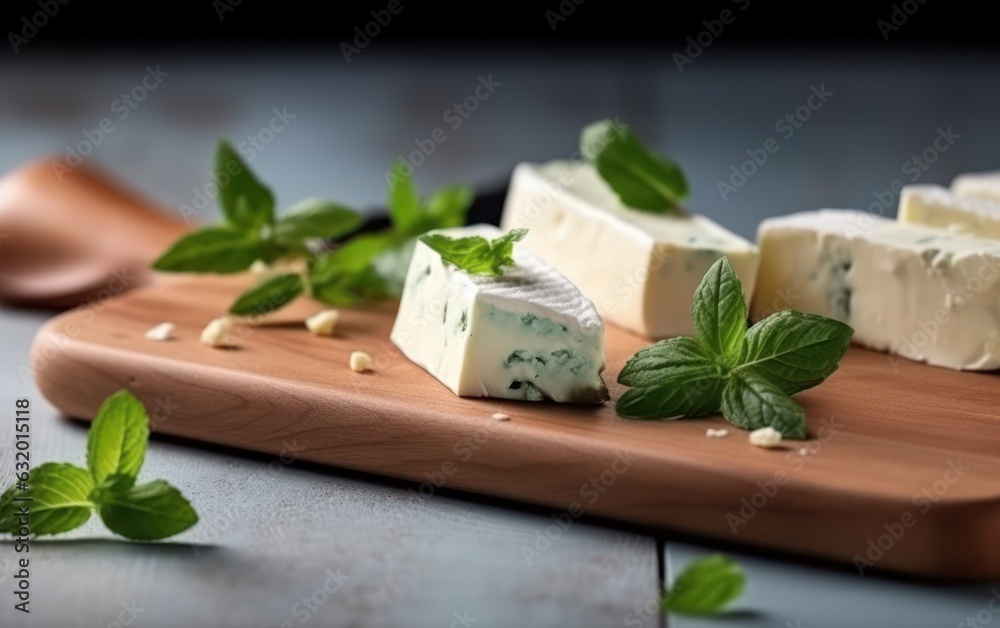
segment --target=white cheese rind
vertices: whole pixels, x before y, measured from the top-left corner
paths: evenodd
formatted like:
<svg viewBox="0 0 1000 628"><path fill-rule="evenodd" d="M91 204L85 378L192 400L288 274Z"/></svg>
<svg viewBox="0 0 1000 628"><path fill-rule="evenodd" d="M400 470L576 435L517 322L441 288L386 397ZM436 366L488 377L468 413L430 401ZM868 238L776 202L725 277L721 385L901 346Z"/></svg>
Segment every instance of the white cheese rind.
<svg viewBox="0 0 1000 628"><path fill-rule="evenodd" d="M529 232L523 243L566 275L595 304L605 319L635 332L654 338L694 334L691 310L694 291L711 265L725 255L742 281L748 301L753 292L758 262L758 247L702 216L657 214L625 208L615 194L590 164L556 161L541 165L523 163L515 167L502 220L503 229L528 228Z"/></svg>
<svg viewBox="0 0 1000 628"><path fill-rule="evenodd" d="M957 196L946 188L934 185L905 186L901 192L898 219L901 223L921 225L945 229L957 233L966 233L979 237L996 238L1000 239L1000 199L995 202L978 198Z"/></svg>
<svg viewBox="0 0 1000 628"><path fill-rule="evenodd" d="M564 276L521 245L514 246L515 266L507 268L501 277L473 276L445 262L430 247L418 242L411 262L391 338L407 358L421 366L459 396L594 403L607 399L607 391L599 375L604 367L604 326L592 303ZM455 238L479 235L491 240L503 233L495 227L481 225L438 232Z"/></svg>
<svg viewBox="0 0 1000 628"><path fill-rule="evenodd" d="M968 370L992 370L1000 367L1000 242L914 225L908 225L856 210L821 210L765 220L760 227L761 265L750 316L757 321L778 310L792 308L841 320L854 327L854 342L935 365Z"/></svg>
<svg viewBox="0 0 1000 628"><path fill-rule="evenodd" d="M952 192L959 196L982 199L1000 203L1000 171L994 172L970 173L957 176L953 181L951 185Z"/></svg>

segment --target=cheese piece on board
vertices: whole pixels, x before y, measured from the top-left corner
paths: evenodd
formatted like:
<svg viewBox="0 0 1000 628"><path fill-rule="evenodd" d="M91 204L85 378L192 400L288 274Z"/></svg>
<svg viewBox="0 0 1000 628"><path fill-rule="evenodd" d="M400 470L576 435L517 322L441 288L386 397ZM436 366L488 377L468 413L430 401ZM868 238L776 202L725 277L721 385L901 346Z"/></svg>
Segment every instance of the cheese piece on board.
<svg viewBox="0 0 1000 628"><path fill-rule="evenodd" d="M626 208L593 167L585 163L556 161L541 165L522 163L514 170L502 220L503 229L526 228L530 230L523 243L562 272L592 300L606 320L652 339L694 334L691 312L693 295L704 274L721 257L726 255L742 283L747 297L753 293L758 261L758 247L702 216L684 213L679 215L649 213Z"/></svg>
<svg viewBox="0 0 1000 628"><path fill-rule="evenodd" d="M992 172L970 173L960 175L955 178L951 185L952 192L960 196L1000 202L1000 171Z"/></svg>
<svg viewBox="0 0 1000 628"><path fill-rule="evenodd" d="M506 268L502 277L471 275L442 260L439 254L423 243L418 241L407 274L399 311L390 337L407 358L421 366L459 396L585 403L600 403L609 397L599 373L604 369L604 326L594 306L568 279L521 244L514 244L514 266ZM503 234L495 226L481 225L436 231L453 238L480 236L491 240Z"/></svg>
<svg viewBox="0 0 1000 628"><path fill-rule="evenodd" d="M901 191L898 218L901 223L914 224L946 229L958 233L966 233L974 236L1000 239L1000 198L995 202L978 198L957 196L946 188L934 185L905 186Z"/></svg>
<svg viewBox="0 0 1000 628"><path fill-rule="evenodd" d="M855 210L820 210L764 220L757 235L761 248L761 264L751 311L752 320L759 320L778 310L791 308L834 318L853 326L855 343L934 365L967 370L992 370L1000 367L1000 242L904 223Z"/></svg>

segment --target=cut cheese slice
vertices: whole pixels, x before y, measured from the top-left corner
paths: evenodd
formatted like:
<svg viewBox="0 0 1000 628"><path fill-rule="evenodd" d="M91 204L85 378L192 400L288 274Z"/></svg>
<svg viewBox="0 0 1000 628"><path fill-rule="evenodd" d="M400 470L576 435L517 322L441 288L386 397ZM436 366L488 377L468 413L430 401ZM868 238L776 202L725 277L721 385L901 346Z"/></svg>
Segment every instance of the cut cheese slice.
<svg viewBox="0 0 1000 628"><path fill-rule="evenodd" d="M994 172L970 173L960 175L953 180L951 188L954 193L959 196L988 200L1000 203L1000 171Z"/></svg>
<svg viewBox="0 0 1000 628"><path fill-rule="evenodd" d="M704 274L722 255L727 257L742 282L747 299L752 294L758 263L758 247L700 215L655 214L626 208L593 167L585 163L558 161L542 165L520 164L513 173L502 222L504 229L529 228L525 244L571 279L609 321L654 339L694 333L691 311L693 295Z"/></svg>
<svg viewBox="0 0 1000 628"><path fill-rule="evenodd" d="M604 326L593 304L564 276L518 243L514 246L515 265L507 268L501 277L473 276L443 261L439 254L421 242L417 242L407 275L399 310L390 338L409 359L421 366L459 396L589 403L602 402L609 397L599 374L604 368ZM455 238L479 236L492 240L503 233L494 226L480 225L435 232Z"/></svg>
<svg viewBox="0 0 1000 628"><path fill-rule="evenodd" d="M759 229L761 264L750 316L757 321L778 310L792 308L841 320L854 327L853 341L868 347L892 352L907 358L956 369L983 370L1000 369L1000 242L902 223L856 210L821 210L765 220Z"/></svg>
<svg viewBox="0 0 1000 628"><path fill-rule="evenodd" d="M959 196L942 187L934 185L905 186L901 192L898 218L901 223L914 224L946 229L956 233L965 233L979 237L1000 238L1000 200L995 202L978 198Z"/></svg>

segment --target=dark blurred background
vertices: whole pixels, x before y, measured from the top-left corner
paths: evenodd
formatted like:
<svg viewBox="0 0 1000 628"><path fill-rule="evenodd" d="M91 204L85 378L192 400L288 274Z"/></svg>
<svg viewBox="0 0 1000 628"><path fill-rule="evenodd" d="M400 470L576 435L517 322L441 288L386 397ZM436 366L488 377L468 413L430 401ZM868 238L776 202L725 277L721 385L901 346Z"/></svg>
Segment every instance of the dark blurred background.
<svg viewBox="0 0 1000 628"><path fill-rule="evenodd" d="M822 207L883 207L889 216L895 213L894 181L948 183L959 171L999 169L1000 47L991 18L972 6L937 1L871 2L855 8L834 3L781 5L754 0L656 5L595 0L547 0L529 5L472 3L450 4L401 0L319 5L222 0L175 4L38 0L3 3L4 47L0 59L0 171L40 155L87 153L82 159L107 170L177 213L207 185L214 144L220 135L244 144L253 168L276 189L281 205L318 194L374 210L383 200L386 168L400 155L414 165L422 188L455 181L471 181L484 191L502 189L517 161L572 157L581 125L611 115L631 124L648 143L674 156L687 171L694 192L689 205L749 237L764 216ZM762 151L769 138L777 152ZM199 217L213 219L214 206Z"/></svg>

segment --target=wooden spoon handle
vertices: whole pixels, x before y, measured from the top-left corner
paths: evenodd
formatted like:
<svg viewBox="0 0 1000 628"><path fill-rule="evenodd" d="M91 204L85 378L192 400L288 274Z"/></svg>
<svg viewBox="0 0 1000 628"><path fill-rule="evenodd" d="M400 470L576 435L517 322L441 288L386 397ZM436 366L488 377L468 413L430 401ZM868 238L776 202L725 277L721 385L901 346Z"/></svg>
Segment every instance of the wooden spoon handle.
<svg viewBox="0 0 1000 628"><path fill-rule="evenodd" d="M10 172L0 180L0 301L21 306L68 308L96 299L103 299L150 282L168 278L149 269L150 263L177 238L194 227L170 216L168 212L133 193L97 171L84 167L57 173L52 160L38 160Z"/></svg>

